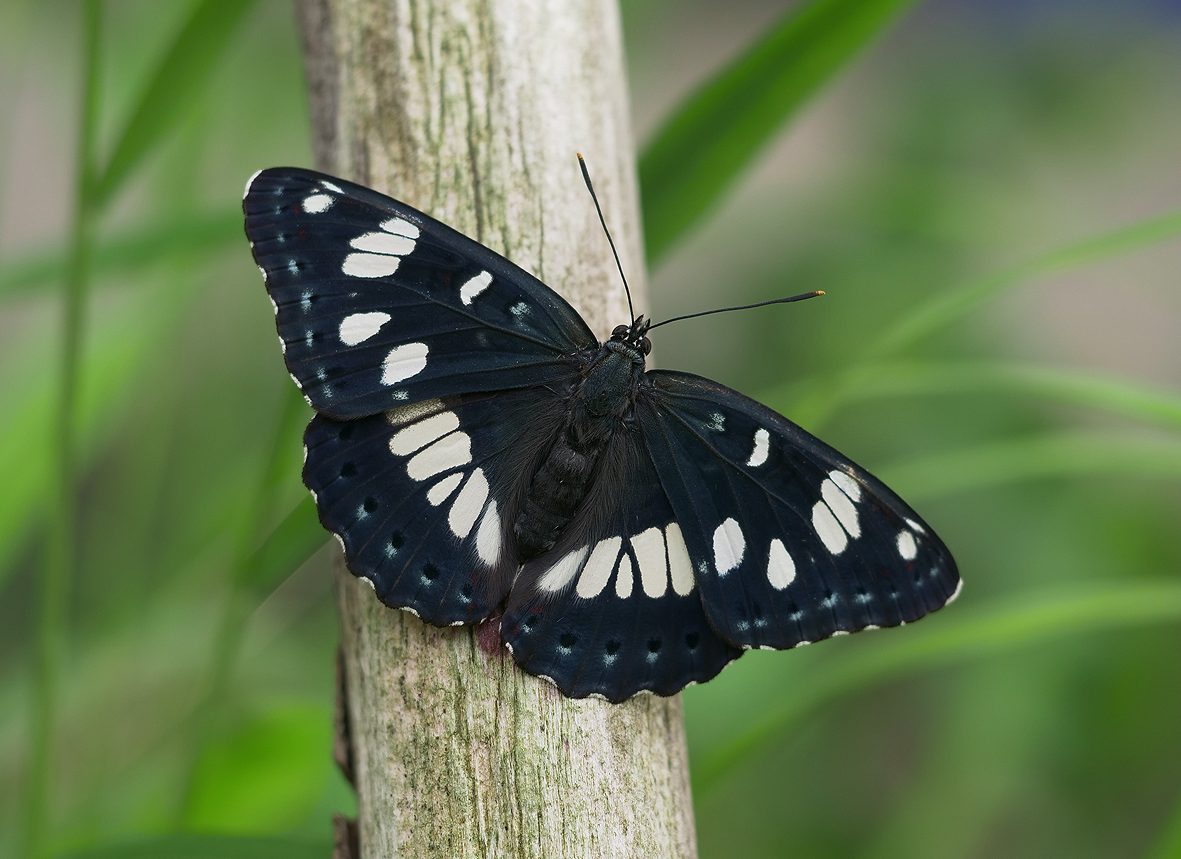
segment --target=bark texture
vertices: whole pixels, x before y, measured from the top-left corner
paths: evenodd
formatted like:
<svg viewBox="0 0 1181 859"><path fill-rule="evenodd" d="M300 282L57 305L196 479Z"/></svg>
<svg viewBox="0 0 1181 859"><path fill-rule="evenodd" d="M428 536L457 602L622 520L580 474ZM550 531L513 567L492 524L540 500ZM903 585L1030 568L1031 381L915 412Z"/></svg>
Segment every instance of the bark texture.
<svg viewBox="0 0 1181 859"><path fill-rule="evenodd" d="M316 157L322 168L382 189L471 235L536 274L574 304L601 336L627 318L624 294L574 157L584 151L638 300L644 298L641 242L619 25L615 0L297 0L305 48ZM379 604L371 590L338 568L348 749L340 753L351 769L359 800L359 844L361 857L693 857L695 844L680 700L641 696L621 705L564 699L549 684L520 672L500 643L494 626L440 630Z"/></svg>

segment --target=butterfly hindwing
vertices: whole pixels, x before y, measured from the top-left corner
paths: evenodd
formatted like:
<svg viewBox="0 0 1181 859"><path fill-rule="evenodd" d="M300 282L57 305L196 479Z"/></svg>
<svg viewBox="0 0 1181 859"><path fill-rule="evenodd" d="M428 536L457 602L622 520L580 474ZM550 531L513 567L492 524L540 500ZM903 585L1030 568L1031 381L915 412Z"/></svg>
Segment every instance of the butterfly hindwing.
<svg viewBox="0 0 1181 859"><path fill-rule="evenodd" d="M944 605L957 595L960 579L951 554L927 524L889 489L863 469L773 411L724 386L690 374L651 370L645 377L651 383L636 405L642 434L684 533L707 615L722 637L741 647L787 648L843 633L910 622Z"/></svg>
<svg viewBox="0 0 1181 859"><path fill-rule="evenodd" d="M513 586L500 630L517 663L527 672L550 679L564 694L573 697L600 696L616 703L644 690L670 696L688 684L710 679L742 652L718 636L708 622L696 585L684 537L650 459L633 432L619 432L605 453L603 474L564 537L553 550L524 564Z"/></svg>
<svg viewBox="0 0 1181 859"><path fill-rule="evenodd" d="M389 606L410 609L430 623L441 625L479 622L503 602L518 564L510 529L509 501L519 490L518 452L530 443L520 438L556 400L544 389L461 396L423 402L348 422L317 416L307 428L304 480L314 495L322 524L340 538L350 572L371 582L378 597Z"/></svg>
<svg viewBox="0 0 1181 859"><path fill-rule="evenodd" d="M275 309L277 325L289 372L317 412L341 419L372 415L404 403L468 392L513 389L549 384L569 371L571 354L596 345L595 338L576 311L541 282L501 256L403 203L343 180L299 168L271 168L252 176L243 201L247 234Z"/></svg>

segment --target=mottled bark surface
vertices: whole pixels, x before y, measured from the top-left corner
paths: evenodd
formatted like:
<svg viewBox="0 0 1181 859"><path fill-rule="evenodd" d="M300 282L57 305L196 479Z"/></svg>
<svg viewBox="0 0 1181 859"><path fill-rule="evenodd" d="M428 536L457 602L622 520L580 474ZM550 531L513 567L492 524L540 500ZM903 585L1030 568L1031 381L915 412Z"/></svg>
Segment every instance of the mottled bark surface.
<svg viewBox="0 0 1181 859"><path fill-rule="evenodd" d="M641 245L619 26L614 0L302 0L297 5L306 48L317 166L393 194L478 239L539 276L575 304L601 336L627 318L624 294L575 162L575 151L584 151L639 300L644 296ZM350 762L359 797L359 842L362 857L684 857L696 854L680 700L642 696L622 705L564 699L549 685L516 669L492 628L438 630L380 604L370 589L338 569Z"/></svg>

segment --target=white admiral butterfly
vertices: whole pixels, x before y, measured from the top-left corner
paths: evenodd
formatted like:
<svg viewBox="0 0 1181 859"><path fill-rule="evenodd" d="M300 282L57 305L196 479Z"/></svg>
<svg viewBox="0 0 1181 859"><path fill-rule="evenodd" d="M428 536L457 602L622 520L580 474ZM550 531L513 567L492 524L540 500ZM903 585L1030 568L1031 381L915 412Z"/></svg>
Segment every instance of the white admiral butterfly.
<svg viewBox="0 0 1181 859"><path fill-rule="evenodd" d="M711 678L746 648L786 649L841 634L911 622L947 603L959 593L960 577L948 549L914 511L872 475L780 415L731 389L692 374L645 369L650 321L636 317L601 344L575 309L543 283L496 253L401 202L347 181L298 168L273 168L251 177L243 200L247 235L271 298L288 371L317 413L306 430L304 481L313 494L323 525L340 539L350 571L369 582L381 600L436 625L475 624L502 611L501 636L524 671L548 678L566 695L621 701L644 689L666 695Z"/></svg>

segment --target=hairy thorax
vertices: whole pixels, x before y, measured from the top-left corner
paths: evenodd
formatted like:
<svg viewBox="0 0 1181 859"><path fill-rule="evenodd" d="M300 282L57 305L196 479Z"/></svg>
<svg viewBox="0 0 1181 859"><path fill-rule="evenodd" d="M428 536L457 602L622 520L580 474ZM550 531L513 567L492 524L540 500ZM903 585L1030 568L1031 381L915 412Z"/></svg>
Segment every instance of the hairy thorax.
<svg viewBox="0 0 1181 859"><path fill-rule="evenodd" d="M643 355L627 345L612 341L600 348L588 365L582 381L568 402L565 418L531 479L524 503L513 524L523 561L553 548L591 488L602 456L613 435L631 415L638 381L645 370Z"/></svg>

